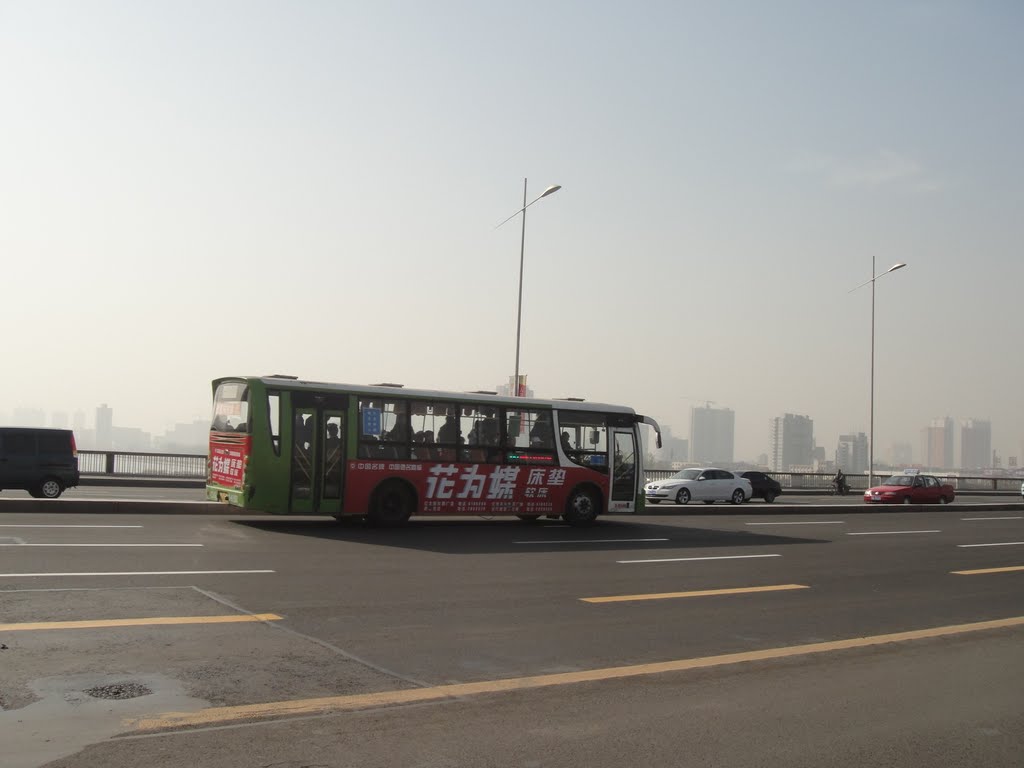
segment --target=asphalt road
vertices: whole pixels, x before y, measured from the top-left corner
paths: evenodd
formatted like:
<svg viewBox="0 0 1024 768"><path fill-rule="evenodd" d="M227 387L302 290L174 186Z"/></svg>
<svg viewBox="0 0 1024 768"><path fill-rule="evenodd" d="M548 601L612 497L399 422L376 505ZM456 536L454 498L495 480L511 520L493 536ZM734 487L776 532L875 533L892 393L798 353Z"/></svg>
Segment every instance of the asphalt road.
<svg viewBox="0 0 1024 768"><path fill-rule="evenodd" d="M67 500L201 502L206 500L204 488L199 487L161 487L157 484L146 486L107 486L90 484L68 489L61 498ZM861 493L852 492L846 496L837 496L826 493L816 494L802 491L785 493L774 502L775 506L836 504L840 505L861 504ZM1022 502L1021 493L1008 492L1000 495L964 495L957 498L960 503L1006 502ZM0 493L0 499L30 499L28 492L9 490ZM674 503L664 502L656 506L649 506L649 511L656 513L676 507ZM693 502L686 507L691 511L703 505ZM754 499L751 504L760 505L765 502Z"/></svg>
<svg viewBox="0 0 1024 768"><path fill-rule="evenodd" d="M658 507L655 515L606 519L591 529L496 520L425 520L393 532L313 518L164 515L3 514L0 525L0 741L4 768L128 766L596 766L1015 766L1024 761L1024 513L959 504L916 511L867 510L855 502L813 514L775 505Z"/></svg>

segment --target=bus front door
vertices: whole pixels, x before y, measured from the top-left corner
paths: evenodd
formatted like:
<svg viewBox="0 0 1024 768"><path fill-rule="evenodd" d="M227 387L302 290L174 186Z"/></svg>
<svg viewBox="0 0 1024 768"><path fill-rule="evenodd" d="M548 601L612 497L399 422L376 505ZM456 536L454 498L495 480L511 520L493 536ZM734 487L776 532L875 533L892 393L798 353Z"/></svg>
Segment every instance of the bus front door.
<svg viewBox="0 0 1024 768"><path fill-rule="evenodd" d="M291 455L290 510L293 514L318 514L335 515L341 513L344 488L346 397L303 397L297 392L293 397L293 407Z"/></svg>
<svg viewBox="0 0 1024 768"><path fill-rule="evenodd" d="M611 496L609 511L613 513L633 513L635 509L637 486L637 445L635 433L631 430L614 429L612 445L613 455L612 459Z"/></svg>

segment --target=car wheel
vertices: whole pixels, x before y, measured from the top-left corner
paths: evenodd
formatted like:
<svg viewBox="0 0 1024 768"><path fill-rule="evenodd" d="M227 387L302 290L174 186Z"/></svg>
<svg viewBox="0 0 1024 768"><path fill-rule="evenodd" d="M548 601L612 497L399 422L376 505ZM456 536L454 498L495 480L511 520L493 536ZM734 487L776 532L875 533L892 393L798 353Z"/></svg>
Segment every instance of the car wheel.
<svg viewBox="0 0 1024 768"><path fill-rule="evenodd" d="M903 498L903 503L904 505L908 505L912 503L911 498L908 496Z"/></svg>
<svg viewBox="0 0 1024 768"><path fill-rule="evenodd" d="M940 505L945 505L949 503L949 499L945 496L941 496L939 500Z"/></svg>
<svg viewBox="0 0 1024 768"><path fill-rule="evenodd" d="M685 488L681 488L676 495L675 500L677 504L684 505L688 504L691 498L691 494L689 490Z"/></svg>
<svg viewBox="0 0 1024 768"><path fill-rule="evenodd" d="M765 503L773 503L776 497L773 491L769 491L764 494L764 499Z"/></svg>
<svg viewBox="0 0 1024 768"><path fill-rule="evenodd" d="M52 499L57 498L61 495L63 489L59 481L53 478L47 478L39 485L38 490L40 497Z"/></svg>
<svg viewBox="0 0 1024 768"><path fill-rule="evenodd" d="M742 489L736 488L732 494L730 500L732 504L737 505L744 503L746 499L745 493Z"/></svg>

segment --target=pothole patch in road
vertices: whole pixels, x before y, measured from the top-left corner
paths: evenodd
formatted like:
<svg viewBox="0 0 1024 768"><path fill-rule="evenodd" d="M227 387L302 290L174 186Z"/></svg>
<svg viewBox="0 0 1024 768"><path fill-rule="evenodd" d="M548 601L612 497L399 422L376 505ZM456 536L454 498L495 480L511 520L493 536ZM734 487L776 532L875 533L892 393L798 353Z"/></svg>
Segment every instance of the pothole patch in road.
<svg viewBox="0 0 1024 768"><path fill-rule="evenodd" d="M84 691L88 696L99 699L109 699L118 700L135 698L152 694L154 692L148 687L140 683L130 681L128 682L120 682L91 688Z"/></svg>
<svg viewBox="0 0 1024 768"><path fill-rule="evenodd" d="M90 674L45 678L32 682L31 687L38 699L31 704L17 709L0 710L0 744L4 745L0 764L5 768L33 768L73 754L90 745L125 732L127 721L168 711L197 711L208 706L209 702L189 696L180 681L158 674L127 676L123 673L119 676Z"/></svg>

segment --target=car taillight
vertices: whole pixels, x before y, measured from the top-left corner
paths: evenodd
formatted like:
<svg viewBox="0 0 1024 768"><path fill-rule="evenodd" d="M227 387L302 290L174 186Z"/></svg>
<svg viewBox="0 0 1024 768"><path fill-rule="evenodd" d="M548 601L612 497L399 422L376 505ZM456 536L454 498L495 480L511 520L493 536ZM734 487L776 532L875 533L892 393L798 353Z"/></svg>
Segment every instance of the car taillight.
<svg viewBox="0 0 1024 768"><path fill-rule="evenodd" d="M73 433L71 433L71 451L73 457L77 458L77 447L75 438Z"/></svg>

